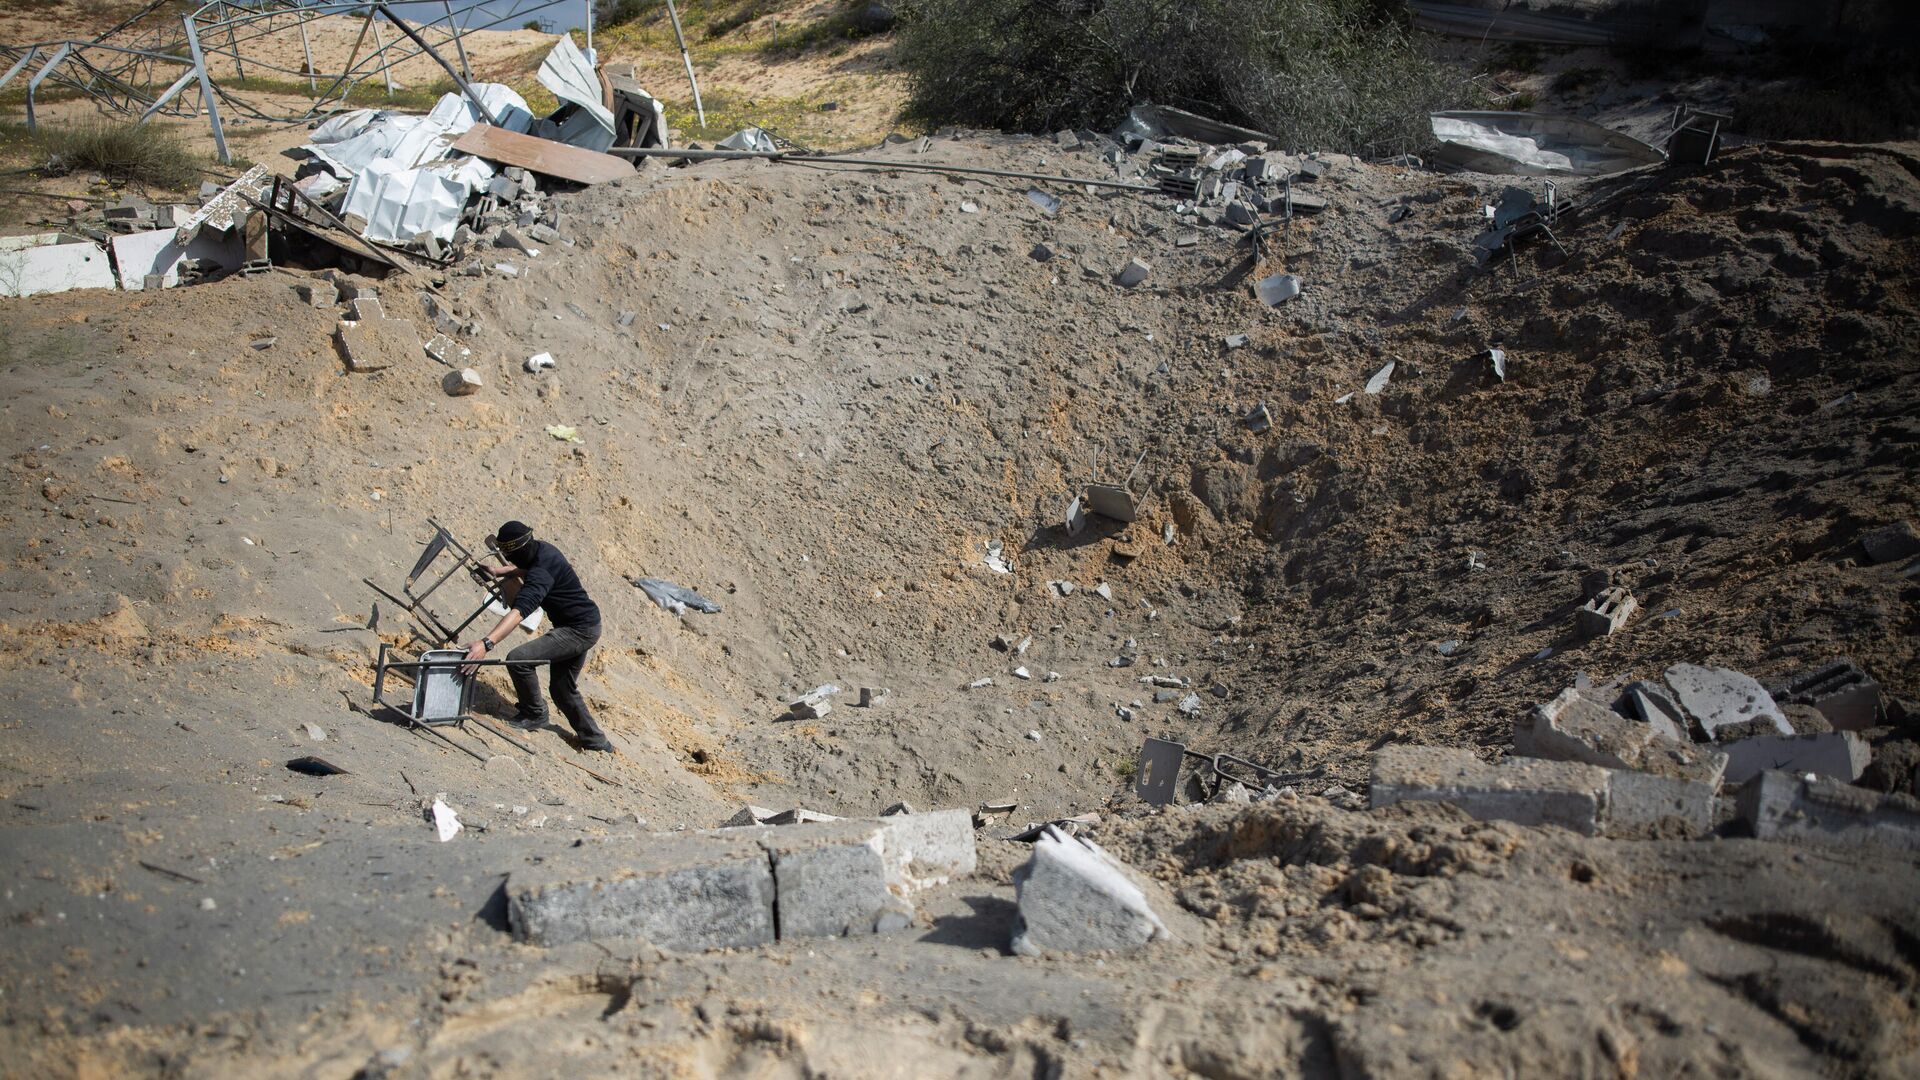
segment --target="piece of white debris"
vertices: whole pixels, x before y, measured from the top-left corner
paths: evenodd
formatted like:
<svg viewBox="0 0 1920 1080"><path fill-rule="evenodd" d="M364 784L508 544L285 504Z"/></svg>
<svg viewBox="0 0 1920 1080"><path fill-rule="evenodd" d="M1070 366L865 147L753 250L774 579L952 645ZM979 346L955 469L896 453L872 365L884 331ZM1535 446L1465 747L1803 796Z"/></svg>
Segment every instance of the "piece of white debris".
<svg viewBox="0 0 1920 1080"><path fill-rule="evenodd" d="M430 809L439 841L444 843L454 838L463 828L456 812L443 801L441 797L436 796Z"/></svg>
<svg viewBox="0 0 1920 1080"><path fill-rule="evenodd" d="M1011 674L1016 677L1025 680L1031 679L1031 673L1027 667L1021 666L1013 670Z"/></svg>
<svg viewBox="0 0 1920 1080"><path fill-rule="evenodd" d="M990 677L982 677L967 684L967 689L976 689L994 685L994 680Z"/></svg>

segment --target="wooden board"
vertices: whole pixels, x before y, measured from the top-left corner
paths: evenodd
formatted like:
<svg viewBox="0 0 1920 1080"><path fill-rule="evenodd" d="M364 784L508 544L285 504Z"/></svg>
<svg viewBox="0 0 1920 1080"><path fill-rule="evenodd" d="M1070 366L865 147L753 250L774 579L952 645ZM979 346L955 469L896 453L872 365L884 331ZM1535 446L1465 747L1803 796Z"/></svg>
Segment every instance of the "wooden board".
<svg viewBox="0 0 1920 1080"><path fill-rule="evenodd" d="M635 167L625 159L483 124L477 124L461 136L453 145L453 149L504 165L519 166L540 174L589 185L633 175Z"/></svg>

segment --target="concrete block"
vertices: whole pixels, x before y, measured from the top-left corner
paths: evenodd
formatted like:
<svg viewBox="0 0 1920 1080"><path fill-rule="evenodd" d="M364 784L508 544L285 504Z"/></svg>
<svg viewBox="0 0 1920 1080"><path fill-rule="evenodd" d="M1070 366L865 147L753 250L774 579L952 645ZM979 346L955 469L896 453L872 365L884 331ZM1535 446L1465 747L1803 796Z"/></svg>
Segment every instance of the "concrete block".
<svg viewBox="0 0 1920 1080"><path fill-rule="evenodd" d="M385 314L379 299L374 296L360 296L349 301L349 318L356 320L381 319L385 318Z"/></svg>
<svg viewBox="0 0 1920 1080"><path fill-rule="evenodd" d="M1232 224L1243 226L1252 226L1258 222L1258 216L1252 208L1241 202L1236 201L1228 203L1224 212L1225 220Z"/></svg>
<svg viewBox="0 0 1920 1080"><path fill-rule="evenodd" d="M480 375L472 368L446 372L442 382L444 391L451 396L468 396L477 392L483 385Z"/></svg>
<svg viewBox="0 0 1920 1080"><path fill-rule="evenodd" d="M775 814L773 810L747 804L721 824L721 828L756 826L764 823Z"/></svg>
<svg viewBox="0 0 1920 1080"><path fill-rule="evenodd" d="M1665 671L1665 682L1701 737L1713 741L1743 737L1771 727L1773 734L1791 735L1793 730L1767 691L1751 677L1731 669L1706 667L1689 664L1675 664Z"/></svg>
<svg viewBox="0 0 1920 1080"><path fill-rule="evenodd" d="M1086 490L1086 508L1089 512L1124 522L1134 522L1137 518L1137 509L1135 500L1130 490L1122 486L1102 484L1089 484Z"/></svg>
<svg viewBox="0 0 1920 1080"><path fill-rule="evenodd" d="M1569 689L1548 703L1536 707L1516 724L1513 740L1517 756L1577 762L1613 769L1631 770L1707 785L1710 795L1716 791L1727 766L1727 755L1718 751L1660 737L1652 725L1635 722L1612 711L1578 689Z"/></svg>
<svg viewBox="0 0 1920 1080"><path fill-rule="evenodd" d="M1849 731L1804 735L1755 737L1722 744L1728 758L1725 779L1730 784L1743 783L1765 771L1778 770L1799 775L1809 773L1846 782L1857 781L1871 761L1871 747L1861 736Z"/></svg>
<svg viewBox="0 0 1920 1080"><path fill-rule="evenodd" d="M1601 590L1576 612L1576 627L1583 636L1590 637L1606 636L1623 627L1637 610L1638 602L1623 586L1610 586Z"/></svg>
<svg viewBox="0 0 1920 1080"><path fill-rule="evenodd" d="M822 684L789 703L790 714L797 720L817 719L825 716L831 711L832 705L828 699L840 691L836 684Z"/></svg>
<svg viewBox="0 0 1920 1080"><path fill-rule="evenodd" d="M1030 257L1036 261L1045 262L1054 258L1054 252L1050 246L1044 243L1038 243L1030 250Z"/></svg>
<svg viewBox="0 0 1920 1080"><path fill-rule="evenodd" d="M1831 780L1806 780L1785 772L1771 771L1762 773L1741 790L1738 806L1739 816L1762 840L1794 841L1853 847L1875 847L1903 853L1920 853L1920 800L1901 794L1885 795Z"/></svg>
<svg viewBox="0 0 1920 1080"><path fill-rule="evenodd" d="M1625 687L1620 698L1613 706L1615 710L1636 718L1652 727L1658 735L1673 742L1686 743L1691 741L1688 731L1688 721L1683 711L1663 685L1648 680L1639 680Z"/></svg>
<svg viewBox="0 0 1920 1080"><path fill-rule="evenodd" d="M868 687L864 686L859 688L859 699L856 707L867 708L880 707L891 697L891 689L882 687Z"/></svg>
<svg viewBox="0 0 1920 1080"><path fill-rule="evenodd" d="M774 941L774 878L767 854L758 841L705 834L691 837L646 836L635 839L586 842L528 871L514 871L507 884L510 926L518 939L543 946L613 938L644 938L660 948L677 951L748 947Z"/></svg>
<svg viewBox="0 0 1920 1080"><path fill-rule="evenodd" d="M528 228L528 237L533 243L550 246L561 243L562 239L557 230L547 225L536 223Z"/></svg>
<svg viewBox="0 0 1920 1080"><path fill-rule="evenodd" d="M1130 260L1120 272L1117 279L1119 284L1124 287L1134 287L1145 281L1152 269L1151 265L1140 259L1136 258Z"/></svg>
<svg viewBox="0 0 1920 1080"><path fill-rule="evenodd" d="M1035 842L1031 859L1014 873L1018 910L1011 946L1016 954L1034 956L1050 953L1076 953L1139 948L1154 940L1172 936L1124 865L1093 842L1068 835L1051 826Z"/></svg>
<svg viewBox="0 0 1920 1080"><path fill-rule="evenodd" d="M339 291L333 284L324 282L315 282L298 285L297 290L303 302L315 308L332 307L339 303Z"/></svg>
<svg viewBox="0 0 1920 1080"><path fill-rule="evenodd" d="M913 905L890 887L884 828L879 822L846 821L801 827L764 829L757 837L770 858L775 886L777 929L779 938L846 936L906 928L912 921Z"/></svg>
<svg viewBox="0 0 1920 1080"><path fill-rule="evenodd" d="M536 257L539 253L539 248L520 236L517 232L509 228L503 228L494 238L493 242L496 247L519 251L530 257Z"/></svg>
<svg viewBox="0 0 1920 1080"><path fill-rule="evenodd" d="M1588 764L1517 758L1487 765L1470 751L1436 747L1389 746L1374 754L1370 784L1370 806L1378 808L1404 801L1441 801L1451 803L1478 820L1506 820L1529 825L1552 824L1591 836L1599 832L1609 781L1607 770Z"/></svg>
<svg viewBox="0 0 1920 1080"><path fill-rule="evenodd" d="M1629 770L1609 770L1605 827L1609 833L1631 832L1666 823L1679 822L1691 835L1703 835L1714 828L1718 785L1699 781L1680 779Z"/></svg>
<svg viewBox="0 0 1920 1080"><path fill-rule="evenodd" d="M85 237L61 233L0 238L0 296L21 297L80 289L109 289L115 287L116 277L107 249ZM125 238L115 238L116 247ZM122 274L121 287L127 284Z"/></svg>
<svg viewBox="0 0 1920 1080"><path fill-rule="evenodd" d="M1770 688L1769 692L1778 704L1804 704L1816 708L1836 731L1861 731L1883 724L1885 716L1880 684L1860 668L1848 660L1836 660L1829 663L1792 676L1782 683Z"/></svg>
<svg viewBox="0 0 1920 1080"><path fill-rule="evenodd" d="M1902 521L1873 530L1862 537L1861 542L1868 558L1876 564L1903 560L1920 553L1920 537L1910 522Z"/></svg>

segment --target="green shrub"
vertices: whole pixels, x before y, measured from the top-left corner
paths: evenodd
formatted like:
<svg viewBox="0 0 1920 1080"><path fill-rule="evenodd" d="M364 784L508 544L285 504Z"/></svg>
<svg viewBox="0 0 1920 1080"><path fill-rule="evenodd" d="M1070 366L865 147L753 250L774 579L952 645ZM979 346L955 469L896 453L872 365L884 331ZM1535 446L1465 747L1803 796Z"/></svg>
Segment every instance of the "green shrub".
<svg viewBox="0 0 1920 1080"><path fill-rule="evenodd" d="M182 189L199 182L202 161L171 131L150 125L93 123L69 127L41 126L32 139L36 150L42 156L44 171L58 176L77 171L95 171L110 178L168 189Z"/></svg>
<svg viewBox="0 0 1920 1080"><path fill-rule="evenodd" d="M1464 93L1460 80L1421 50L1394 14L1397 6L1370 0L1029 0L902 0L895 52L911 84L908 111L919 120L1039 132L1082 126L1109 127L1132 105L1148 102L1176 106L1271 133L1293 148L1360 152L1416 146L1429 140L1426 112L1455 105Z"/></svg>

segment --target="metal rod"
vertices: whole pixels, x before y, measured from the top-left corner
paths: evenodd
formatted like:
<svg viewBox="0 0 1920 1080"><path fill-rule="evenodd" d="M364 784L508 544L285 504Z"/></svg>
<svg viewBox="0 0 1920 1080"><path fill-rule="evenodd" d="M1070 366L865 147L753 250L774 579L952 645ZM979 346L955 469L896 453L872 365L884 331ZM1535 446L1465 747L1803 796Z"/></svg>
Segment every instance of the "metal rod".
<svg viewBox="0 0 1920 1080"><path fill-rule="evenodd" d="M368 21L376 46L376 55L383 55L386 47L373 14L369 12ZM394 90L391 72L392 61L383 64L380 70L384 80L386 96L390 101Z"/></svg>
<svg viewBox="0 0 1920 1080"><path fill-rule="evenodd" d="M1160 194L1159 187L1114 181L944 164L824 155L807 155L781 151L688 150L683 149L612 147L605 152L618 156L680 158L692 160L727 159L764 159L787 164L839 164L891 170L913 170L974 175L1084 185L1150 194Z"/></svg>
<svg viewBox="0 0 1920 1080"><path fill-rule="evenodd" d="M50 60L36 73L29 79L25 102L25 107L27 127L30 132L36 130L35 101L36 92L40 84L71 52L71 43L63 43Z"/></svg>
<svg viewBox="0 0 1920 1080"><path fill-rule="evenodd" d="M455 44L462 74L470 80L472 75L467 54L464 48L463 40L464 36L456 22L451 6L451 0L443 0L443 5L448 23L449 33ZM590 13L592 6L590 2L588 6Z"/></svg>
<svg viewBox="0 0 1920 1080"><path fill-rule="evenodd" d="M317 94L317 74L314 67L308 31L308 19L303 12L299 24L299 28L302 44L304 61L310 85L310 94Z"/></svg>
<svg viewBox="0 0 1920 1080"><path fill-rule="evenodd" d="M183 74L144 111L135 125L143 124L175 97L196 74L192 68Z"/></svg>
<svg viewBox="0 0 1920 1080"><path fill-rule="evenodd" d="M25 52L7 71L4 75L0 75L0 89L2 89L38 55L38 46L27 48Z"/></svg>
<svg viewBox="0 0 1920 1080"><path fill-rule="evenodd" d="M704 130L706 126L700 92L688 49L684 37L674 0L666 0L674 32L681 51L686 72L693 94L699 126Z"/></svg>
<svg viewBox="0 0 1920 1080"><path fill-rule="evenodd" d="M465 79L409 25L398 17L386 3L377 3L374 9L384 16L442 67L453 79L456 84L480 114L490 125L499 126L499 122Z"/></svg>
<svg viewBox="0 0 1920 1080"><path fill-rule="evenodd" d="M218 160L223 164L231 164L232 159L227 147L220 119L212 81L207 70L205 58L192 14L182 17L190 51L198 77L203 105L207 111L210 125L216 146Z"/></svg>

